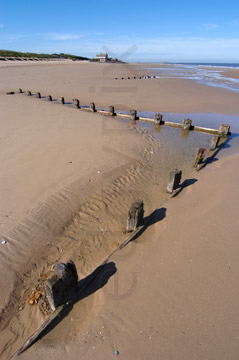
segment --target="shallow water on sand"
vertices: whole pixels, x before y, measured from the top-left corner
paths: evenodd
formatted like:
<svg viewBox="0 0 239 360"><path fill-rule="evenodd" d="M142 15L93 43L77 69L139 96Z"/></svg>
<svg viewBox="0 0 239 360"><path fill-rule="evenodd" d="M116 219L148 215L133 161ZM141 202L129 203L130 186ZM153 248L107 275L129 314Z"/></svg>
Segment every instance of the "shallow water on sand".
<svg viewBox="0 0 239 360"><path fill-rule="evenodd" d="M225 77L221 74L227 70L232 68L225 67L222 71L222 69L215 69L214 67L210 67L197 65L184 65L176 64L169 67L160 66L152 68L144 68L152 75L156 75L156 78L168 78L191 79L196 81L196 82L204 84L209 86L218 87L224 88L232 91L239 92L239 79L235 79L230 77Z"/></svg>

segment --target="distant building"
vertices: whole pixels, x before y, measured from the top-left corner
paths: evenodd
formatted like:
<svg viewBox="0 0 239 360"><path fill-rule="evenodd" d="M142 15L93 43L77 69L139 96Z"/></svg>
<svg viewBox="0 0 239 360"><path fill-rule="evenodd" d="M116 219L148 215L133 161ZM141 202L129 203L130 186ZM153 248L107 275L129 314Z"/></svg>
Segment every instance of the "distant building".
<svg viewBox="0 0 239 360"><path fill-rule="evenodd" d="M108 60L108 55L106 52L105 54L99 53L101 54L97 54L96 57L98 60L98 61L103 62L107 62Z"/></svg>

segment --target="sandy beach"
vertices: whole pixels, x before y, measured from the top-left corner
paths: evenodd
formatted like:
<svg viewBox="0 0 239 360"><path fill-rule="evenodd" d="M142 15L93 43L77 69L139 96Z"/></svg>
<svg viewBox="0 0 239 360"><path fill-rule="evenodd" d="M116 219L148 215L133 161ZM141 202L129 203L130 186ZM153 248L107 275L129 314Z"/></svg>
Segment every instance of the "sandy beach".
<svg viewBox="0 0 239 360"><path fill-rule="evenodd" d="M191 79L142 78L147 72L142 64L101 64L85 62L0 62L1 149L0 153L1 165L0 185L1 193L0 226L1 241L0 250L1 292L0 357L7 360L44 320L38 307L29 305L29 291L39 280L39 275L48 272L54 264L71 259L75 262L80 280L91 273L126 237L124 231L128 209L132 202L142 198L145 203L145 217L157 209L151 222L143 234L111 257L103 275L99 275L60 323L18 358L25 359L52 358L67 359L103 359L120 357L127 359L238 359L237 306L239 295L236 285L239 270L237 265L238 209L238 137L239 92L198 83ZM232 138L212 163L198 173L188 166L195 153L186 154L194 138L178 144L178 154L172 153L176 147L166 148L167 139L162 141L148 128L121 120L72 108L72 98L78 98L82 106L94 101L98 109L113 105L116 109L185 114L204 113L222 115L223 121L233 116ZM193 180L174 199L165 192L169 171L179 163L183 170L183 179ZM226 71L223 76L238 79L238 69ZM54 102L34 97L38 90L43 96L52 95ZM56 100L63 96L66 104L62 105ZM26 96L26 90L32 91L33 96ZM5 95L10 91L15 91L14 95ZM23 88L24 94L18 92L18 88ZM218 119L213 127L218 128Z"/></svg>

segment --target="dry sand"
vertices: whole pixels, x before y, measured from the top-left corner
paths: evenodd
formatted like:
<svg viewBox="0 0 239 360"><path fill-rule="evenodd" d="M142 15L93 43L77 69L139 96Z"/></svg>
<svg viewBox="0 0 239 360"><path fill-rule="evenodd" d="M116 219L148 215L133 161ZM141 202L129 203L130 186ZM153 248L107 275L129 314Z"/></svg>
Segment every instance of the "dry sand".
<svg viewBox="0 0 239 360"><path fill-rule="evenodd" d="M55 262L73 259L76 263L80 278L92 271L98 263L126 237L122 233L128 207L135 198L145 198L147 216L165 197L154 179L153 171L160 147L156 140L148 131L134 127L115 119L111 119L19 94L7 96L6 92L20 88L56 97L64 96L68 102L77 97L85 105L92 101L103 107L111 104L120 109L135 108L142 110L181 112L214 112L226 114L238 114L238 94L180 79L115 80L115 77L139 75L144 72L131 65L73 63L41 64L32 62L32 64L0 63L1 145L1 192L0 227L1 239L9 241L0 248L1 291L0 304L2 309L0 346L2 359L6 359L39 325L43 319L37 308L27 305L29 289L37 280L39 273L47 271ZM238 338L236 320L236 305L239 294L235 287L238 271L236 262L238 223L238 191L236 181L238 170L238 155L212 163L202 174L192 174L198 181L182 191L179 196L164 203L156 214L155 221L139 238L113 257L105 272L106 279L97 279L88 291L57 327L20 357L25 359L45 357L50 358L89 359L114 357L114 350L119 350L125 359L147 358L184 359L235 359L238 352ZM25 302L25 309L17 313L18 306Z"/></svg>

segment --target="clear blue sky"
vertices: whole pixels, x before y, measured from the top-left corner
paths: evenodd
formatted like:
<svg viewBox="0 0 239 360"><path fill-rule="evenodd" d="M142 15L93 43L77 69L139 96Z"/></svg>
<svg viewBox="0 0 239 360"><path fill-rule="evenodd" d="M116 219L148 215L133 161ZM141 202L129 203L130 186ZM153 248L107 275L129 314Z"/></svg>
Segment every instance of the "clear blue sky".
<svg viewBox="0 0 239 360"><path fill-rule="evenodd" d="M155 1L134 1L82 0L41 0L1 0L0 7L0 49L35 52L56 53L63 52L92 57L97 53L107 48L114 55L126 61L142 61L235 62L239 63L239 1L233 0L226 1L216 0L178 1L173 0Z"/></svg>

